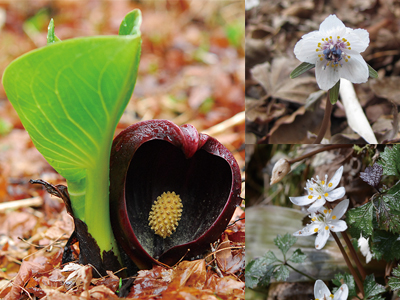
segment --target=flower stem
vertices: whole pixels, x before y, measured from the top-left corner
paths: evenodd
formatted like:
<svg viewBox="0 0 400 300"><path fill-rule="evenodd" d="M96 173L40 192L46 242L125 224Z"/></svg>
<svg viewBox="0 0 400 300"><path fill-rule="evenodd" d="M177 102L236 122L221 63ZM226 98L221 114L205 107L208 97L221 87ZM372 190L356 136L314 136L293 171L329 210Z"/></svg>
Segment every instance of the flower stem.
<svg viewBox="0 0 400 300"><path fill-rule="evenodd" d="M296 272L306 277L312 281L316 281L317 279L310 276L295 268L291 265L289 263L285 262L285 266L286 265L292 269Z"/></svg>
<svg viewBox="0 0 400 300"><path fill-rule="evenodd" d="M318 153L331 150L333 149L344 148L350 148L354 146L351 144L332 144L318 149L311 152L307 153L303 155L288 161L290 165L291 164L300 161L306 158L311 157Z"/></svg>
<svg viewBox="0 0 400 300"><path fill-rule="evenodd" d="M356 272L356 271L352 265L347 254L344 249L338 237L335 232L331 232L331 233L335 240L341 252L350 271L354 279L359 290L364 297L364 293L363 284L360 279L360 278Z"/></svg>
<svg viewBox="0 0 400 300"><path fill-rule="evenodd" d="M350 251L350 253L352 257L356 264L358 270L360 274L362 279L365 280L366 276L366 272L363 266L362 265L360 260L346 232L346 231L341 232L341 233Z"/></svg>
<svg viewBox="0 0 400 300"><path fill-rule="evenodd" d="M329 92L328 90L327 97L325 111L324 116L319 132L315 141L314 140L314 144L319 144L322 140L325 135L326 132L328 127L333 106L332 105L330 101Z"/></svg>

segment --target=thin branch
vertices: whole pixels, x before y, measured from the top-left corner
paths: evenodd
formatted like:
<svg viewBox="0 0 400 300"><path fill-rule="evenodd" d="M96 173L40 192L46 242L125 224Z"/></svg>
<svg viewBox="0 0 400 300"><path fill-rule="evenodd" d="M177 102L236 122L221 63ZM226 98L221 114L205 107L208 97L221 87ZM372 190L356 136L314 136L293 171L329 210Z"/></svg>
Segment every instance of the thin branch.
<svg viewBox="0 0 400 300"><path fill-rule="evenodd" d="M313 156L318 153L331 150L333 149L344 148L350 148L354 146L351 144L332 144L318 149L311 152L307 153L303 155L288 161L290 165L296 162L297 162L309 157Z"/></svg>

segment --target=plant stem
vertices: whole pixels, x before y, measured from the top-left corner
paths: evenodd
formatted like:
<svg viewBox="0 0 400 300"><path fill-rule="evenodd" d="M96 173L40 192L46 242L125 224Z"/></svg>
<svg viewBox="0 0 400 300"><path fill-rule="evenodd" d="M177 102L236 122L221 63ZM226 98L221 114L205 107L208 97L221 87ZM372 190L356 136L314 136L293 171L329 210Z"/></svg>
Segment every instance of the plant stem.
<svg viewBox="0 0 400 300"><path fill-rule="evenodd" d="M329 92L328 90L327 95L327 97L325 111L323 121L320 128L319 132L315 141L314 140L314 144L319 144L322 140L327 130L329 123L332 110L332 106L333 107L330 101Z"/></svg>
<svg viewBox="0 0 400 300"><path fill-rule="evenodd" d="M286 262L285 261L285 265L286 265L292 269L296 272L304 276L313 281L316 281L317 279L310 276L295 268L291 265Z"/></svg>
<svg viewBox="0 0 400 300"><path fill-rule="evenodd" d="M350 251L350 253L357 266L357 268L360 274L362 279L365 280L366 276L366 272L363 266L362 265L360 260L348 236L346 231L341 232L341 233Z"/></svg>
<svg viewBox="0 0 400 300"><path fill-rule="evenodd" d="M309 157L313 156L318 153L331 150L333 149L344 148L350 148L354 146L351 144L333 144L331 145L325 146L323 147L298 157L288 161L290 165L296 162L297 162Z"/></svg>
<svg viewBox="0 0 400 300"><path fill-rule="evenodd" d="M341 252L350 271L356 283L359 290L364 297L364 293L363 284L360 279L360 278L356 272L356 271L352 265L347 254L344 249L338 237L335 232L331 232L331 233L335 240Z"/></svg>

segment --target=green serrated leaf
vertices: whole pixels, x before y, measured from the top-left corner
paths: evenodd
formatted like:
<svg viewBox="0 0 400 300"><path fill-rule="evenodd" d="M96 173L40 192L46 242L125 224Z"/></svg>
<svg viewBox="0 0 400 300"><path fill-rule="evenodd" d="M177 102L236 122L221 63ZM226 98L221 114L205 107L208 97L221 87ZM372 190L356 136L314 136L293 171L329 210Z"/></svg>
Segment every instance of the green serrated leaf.
<svg viewBox="0 0 400 300"><path fill-rule="evenodd" d="M286 265L280 264L282 265L278 265L273 274L277 281L286 281L286 280L289 276L289 269Z"/></svg>
<svg viewBox="0 0 400 300"><path fill-rule="evenodd" d="M386 231L380 230L374 230L371 242L371 250L377 260L384 258L385 260L389 261L400 258L400 241L396 239L398 239L398 234L394 234Z"/></svg>
<svg viewBox="0 0 400 300"><path fill-rule="evenodd" d="M395 144L397 145L390 146L386 146L384 152L380 153L380 159L377 163L383 166L383 174L386 175L394 175L399 177L400 175L400 144Z"/></svg>
<svg viewBox="0 0 400 300"><path fill-rule="evenodd" d="M329 91L329 96L331 104L333 105L337 102L339 95L340 83L340 79Z"/></svg>
<svg viewBox="0 0 400 300"><path fill-rule="evenodd" d="M342 273L337 273L332 281L338 288L333 289L333 294L342 284L346 284L347 285L349 290L348 299L351 299L357 295L355 283L353 276L347 273L341 274Z"/></svg>
<svg viewBox="0 0 400 300"><path fill-rule="evenodd" d="M272 251L268 251L263 257L265 260L265 261L268 265L272 264L276 262L282 263L283 262L279 260Z"/></svg>
<svg viewBox="0 0 400 300"><path fill-rule="evenodd" d="M376 296L385 292L386 291L385 287L375 282L375 279L374 274L371 274L367 276L364 282L364 299L367 299Z"/></svg>
<svg viewBox="0 0 400 300"><path fill-rule="evenodd" d="M293 79L299 76L309 70L316 66L314 65L316 64L312 64L305 62L304 62L301 64L292 71L290 75L290 78Z"/></svg>
<svg viewBox="0 0 400 300"><path fill-rule="evenodd" d="M48 27L47 41L47 45L57 42L61 41L55 34L54 21L55 20L51 19L49 24Z"/></svg>
<svg viewBox="0 0 400 300"><path fill-rule="evenodd" d="M378 78L378 74L376 70L374 70L368 63L367 66L368 64L369 76L373 78Z"/></svg>
<svg viewBox="0 0 400 300"><path fill-rule="evenodd" d="M398 204L399 199L390 194L384 194L376 200L374 202L377 207L377 221L379 225L380 229L382 229L386 231L390 231L394 233L400 233L400 211L398 210L399 202Z"/></svg>
<svg viewBox="0 0 400 300"><path fill-rule="evenodd" d="M304 260L308 257L300 250L302 249L296 249L293 253L291 257L287 260L294 262L295 263L300 263L304 262Z"/></svg>
<svg viewBox="0 0 400 300"><path fill-rule="evenodd" d="M374 207L371 201L359 207L351 209L346 213L347 218L346 220L350 231L353 237L359 237L361 232L364 237L372 235L373 230L373 226L372 222L373 218L373 211Z"/></svg>
<svg viewBox="0 0 400 300"><path fill-rule="evenodd" d="M141 35L140 28L142 21L142 17L140 11L141 10L135 9L126 15L124 19L121 23L119 30L119 35Z"/></svg>
<svg viewBox="0 0 400 300"><path fill-rule="evenodd" d="M286 233L283 237L280 235L277 236L274 240L275 245L281 250L284 256L285 256L287 252L294 244L297 240L297 238L292 235L288 233Z"/></svg>
<svg viewBox="0 0 400 300"><path fill-rule="evenodd" d="M263 258L258 258L253 260L248 263L245 269L245 286L248 288L264 288L268 286L273 275L275 266L268 264L266 259L262 257Z"/></svg>
<svg viewBox="0 0 400 300"><path fill-rule="evenodd" d="M400 269L398 265L397 267L392 270L392 273L393 277L390 277L388 283L388 284L393 291L399 290L400 288Z"/></svg>

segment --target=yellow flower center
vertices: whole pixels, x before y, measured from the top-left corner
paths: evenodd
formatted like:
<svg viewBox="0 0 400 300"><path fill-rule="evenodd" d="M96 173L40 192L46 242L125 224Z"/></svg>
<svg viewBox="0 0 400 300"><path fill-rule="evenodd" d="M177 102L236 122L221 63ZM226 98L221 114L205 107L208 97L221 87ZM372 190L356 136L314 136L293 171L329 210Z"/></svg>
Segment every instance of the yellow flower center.
<svg viewBox="0 0 400 300"><path fill-rule="evenodd" d="M151 211L149 215L149 225L154 232L158 235L164 238L169 237L176 229L178 225L178 221L181 219L182 211L183 206L180 197L173 192L172 193L168 191L166 194L165 191L162 195L157 197L157 199L152 206Z"/></svg>
<svg viewBox="0 0 400 300"><path fill-rule="evenodd" d="M336 216L334 214L332 217L332 220L335 220L336 218Z"/></svg>

